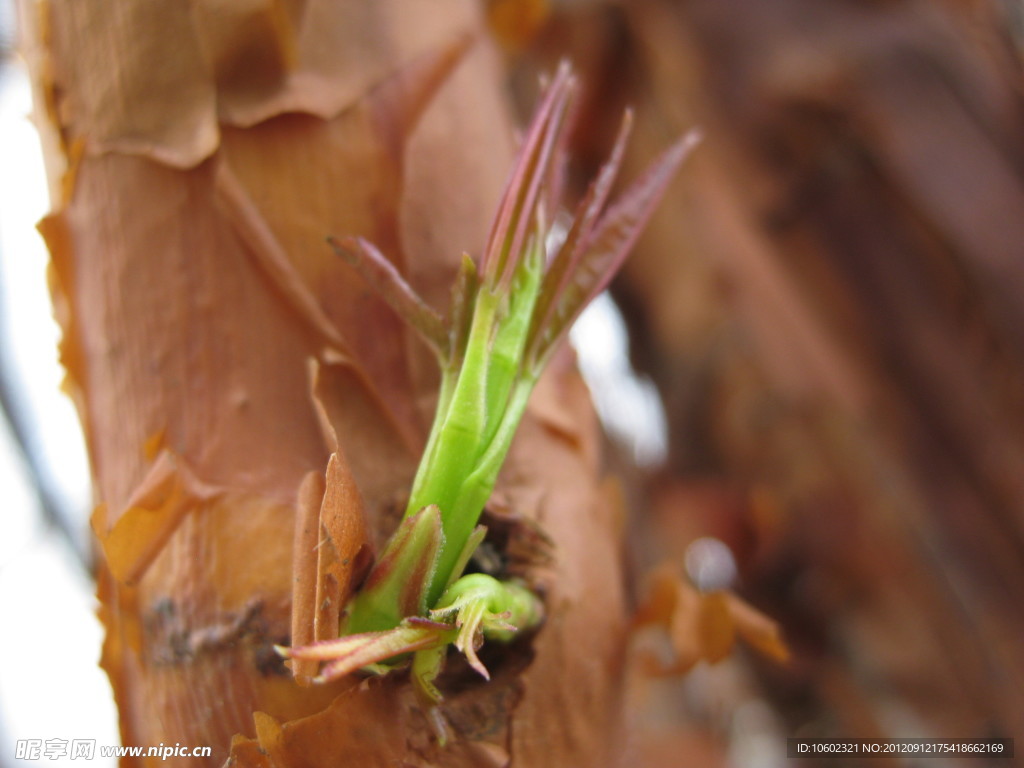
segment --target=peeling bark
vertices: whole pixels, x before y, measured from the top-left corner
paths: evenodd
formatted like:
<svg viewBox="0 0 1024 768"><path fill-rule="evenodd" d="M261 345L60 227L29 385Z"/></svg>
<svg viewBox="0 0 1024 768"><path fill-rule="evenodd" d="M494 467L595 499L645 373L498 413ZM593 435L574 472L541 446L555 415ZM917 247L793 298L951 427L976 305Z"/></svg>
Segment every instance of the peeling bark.
<svg viewBox="0 0 1024 768"><path fill-rule="evenodd" d="M86 430L99 507L92 521L105 555L99 575L100 614L107 631L102 662L115 688L124 744L210 745L213 765L612 765L616 761L626 629L617 515L599 483L596 427L581 384L569 365L557 365L538 390L499 487L517 514L535 522L554 543L553 564L531 576L547 588L551 619L532 643L488 664L496 678L486 685L452 664L448 710L459 740L440 751L402 678L299 687L273 654L272 644L289 642L296 510L331 503L342 521L362 514L352 495L331 496L350 476L364 501L369 532L335 533L355 548L391 533L396 500L409 485L432 405L437 376L427 350L324 244L325 236L363 235L379 245L421 295L441 307L463 250L478 253L511 156L513 130L499 87L502 74L473 2L353 2L100 3L22 0L40 120L47 137L54 212L40 225L52 252L54 300L64 332L61 355ZM321 366L315 387L338 446L326 438L311 390L309 359ZM346 474L327 462L332 450L348 457Z"/></svg>

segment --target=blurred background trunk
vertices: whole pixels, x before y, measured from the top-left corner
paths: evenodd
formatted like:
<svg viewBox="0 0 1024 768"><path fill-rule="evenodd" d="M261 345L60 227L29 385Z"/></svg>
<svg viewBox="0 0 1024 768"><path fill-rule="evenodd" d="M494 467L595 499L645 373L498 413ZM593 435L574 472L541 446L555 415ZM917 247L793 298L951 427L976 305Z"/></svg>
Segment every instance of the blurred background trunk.
<svg viewBox="0 0 1024 768"><path fill-rule="evenodd" d="M523 72L567 54L578 60L593 95L578 146L584 158L606 141L622 103L633 103L639 115L632 168L639 167L667 136L696 123L708 138L613 289L630 328L634 363L653 378L666 404L670 441L667 463L647 481L649 509L639 534L641 558L681 557L701 535L723 539L738 559L742 592L782 623L796 658L787 671L755 665L738 690L721 679L700 694L680 685L656 701L716 734L709 740L735 758L762 733L783 736L1010 736L1024 732L1024 283L1024 108L1021 57L1021 5L1013 2L817 2L813 0L633 0L557 4L544 30L512 57ZM678 765L678 742L663 765Z"/></svg>

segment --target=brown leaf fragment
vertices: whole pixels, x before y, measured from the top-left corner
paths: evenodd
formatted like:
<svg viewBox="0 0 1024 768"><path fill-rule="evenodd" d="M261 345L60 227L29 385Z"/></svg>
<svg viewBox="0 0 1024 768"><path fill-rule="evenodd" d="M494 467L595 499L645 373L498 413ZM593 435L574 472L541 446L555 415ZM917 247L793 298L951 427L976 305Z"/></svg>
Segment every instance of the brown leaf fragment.
<svg viewBox="0 0 1024 768"><path fill-rule="evenodd" d="M149 435L143 444L143 456L148 461L152 461L158 456L159 452L163 449L166 438L166 429L159 429Z"/></svg>
<svg viewBox="0 0 1024 768"><path fill-rule="evenodd" d="M680 590L678 584L678 578L672 566L668 564L662 564L649 576L646 596L634 614L633 623L635 627L643 627L654 624L667 627L676 608L677 602L690 596L693 592Z"/></svg>
<svg viewBox="0 0 1024 768"><path fill-rule="evenodd" d="M196 37L212 72L218 95L218 109L223 113L237 109L238 103L252 100L279 89L298 63L295 25L291 12L295 4L279 0L242 0L238 2L198 2L191 5Z"/></svg>
<svg viewBox="0 0 1024 768"><path fill-rule="evenodd" d="M763 655L781 663L786 662L790 657L790 652L782 638L779 624L766 616L734 594L726 593L725 597L728 604L728 611L739 636Z"/></svg>
<svg viewBox="0 0 1024 768"><path fill-rule="evenodd" d="M726 594L720 590L700 595L697 632L701 657L710 663L715 664L725 659L730 653L734 645L736 636L736 628L729 610ZM674 627L680 631L686 631L689 627Z"/></svg>
<svg viewBox="0 0 1024 768"><path fill-rule="evenodd" d="M469 742L464 746L467 754L479 768L508 768L511 764L511 756L506 748L500 745L482 741Z"/></svg>
<svg viewBox="0 0 1024 768"><path fill-rule="evenodd" d="M683 577L676 566L666 563L657 568L651 576L646 597L633 617L634 628L657 626L665 630L672 650L672 660L667 664L648 656L643 660L645 671L656 676L684 674L701 660L713 664L724 660L733 650L738 635L760 653L778 662L784 662L789 655L777 624L737 596L727 591L700 592Z"/></svg>
<svg viewBox="0 0 1024 768"><path fill-rule="evenodd" d="M215 153L220 139L218 121L226 125L251 126L279 114L301 112L332 119L387 77L397 59L406 61L402 89L417 87L424 81L441 82L467 46L475 20L453 0L409 6L398 12L377 4L339 3L327 0L294 3L271 0L163 4L157 9L135 4L109 9L103 5L55 0L43 24L52 31L53 70L52 105L54 120L72 137L86 137L90 154L109 152L144 155L175 168L192 168ZM382 46L382 36L394 29L399 13L410 18L407 25L418 33ZM74 60L60 55L74 50ZM461 35L452 43L452 28Z"/></svg>
<svg viewBox="0 0 1024 768"><path fill-rule="evenodd" d="M325 640L337 637L341 610L372 561L364 503L344 454L340 450L331 455L326 471L325 490L319 516L319 539L316 545L318 555L317 566L316 605L314 624L314 640Z"/></svg>
<svg viewBox="0 0 1024 768"><path fill-rule="evenodd" d="M393 494L397 488L406 487L415 470L415 463L424 439L414 426L400 420L384 400L379 390L355 367L345 360L311 363L313 399L329 449L340 448L338 437L344 434L346 445L359 445L359 451L346 451L347 463L356 479L360 491L369 504L374 505Z"/></svg>

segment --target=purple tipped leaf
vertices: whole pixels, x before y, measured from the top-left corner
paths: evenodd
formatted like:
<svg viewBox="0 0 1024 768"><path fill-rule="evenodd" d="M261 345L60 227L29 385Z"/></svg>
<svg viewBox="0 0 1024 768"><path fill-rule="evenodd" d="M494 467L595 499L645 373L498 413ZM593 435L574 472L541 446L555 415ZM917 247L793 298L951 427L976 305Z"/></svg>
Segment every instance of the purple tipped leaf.
<svg viewBox="0 0 1024 768"><path fill-rule="evenodd" d="M627 144L632 131L633 121L633 113L628 108L624 113L617 136L607 160L600 168L597 176L590 185L585 196L576 209L573 226L567 236L564 248L573 254L574 259L579 258L576 254L578 242L591 232L605 207L622 164Z"/></svg>
<svg viewBox="0 0 1024 768"><path fill-rule="evenodd" d="M566 133L569 104L576 81L571 80L548 126L538 159L529 176L529 181L519 214L515 221L515 229L508 246L509 257L505 263L505 268L501 276L501 290L507 290L523 253L532 227L536 227L541 232L546 231L544 206L545 190L554 184L554 179L557 175L560 161L556 154L556 148L561 144L560 137Z"/></svg>
<svg viewBox="0 0 1024 768"><path fill-rule="evenodd" d="M491 228L481 264L481 274L489 281L495 279L499 270L503 265L495 261L502 257L502 247L515 215L520 191L524 186L531 157L535 154L543 136L543 124L548 120L558 94L555 87L557 83L568 79L570 71L564 62L556 74L555 82L547 86L544 96L517 154L512 174L507 181L496 216Z"/></svg>
<svg viewBox="0 0 1024 768"><path fill-rule="evenodd" d="M280 648L279 652L286 658L314 661L331 661L348 655L366 642L365 635L352 635L290 648Z"/></svg>
<svg viewBox="0 0 1024 768"><path fill-rule="evenodd" d="M661 155L648 169L610 208L587 240L580 246L584 252L592 253L596 259L609 259L608 266L603 272L602 280L593 287L586 301L590 301L606 288L629 254L682 163L701 139L698 131L690 131Z"/></svg>
<svg viewBox="0 0 1024 768"><path fill-rule="evenodd" d="M514 263L521 250L526 231L533 219L540 191L550 169L553 151L564 125L569 100L576 85L568 65L563 62L549 86L528 130L500 204L498 212L490 233L480 270L485 283L493 287L499 282L507 283L514 269Z"/></svg>
<svg viewBox="0 0 1024 768"><path fill-rule="evenodd" d="M397 656L447 645L455 638L458 631L446 625L418 626L403 624L393 629L352 636L346 639L356 641L345 653L332 659L324 668L318 678L318 682L326 682L338 679L369 665L387 661Z"/></svg>
<svg viewBox="0 0 1024 768"><path fill-rule="evenodd" d="M559 136L565 132L568 105L575 83L570 79L556 104L549 121L544 126L543 139L537 155L529 165L524 180L524 187L519 193L510 232L504 237L503 268L500 274L500 290L507 291L523 252L530 228L538 224L543 231L542 194L549 184L553 169L557 167L555 160L555 149L559 143Z"/></svg>
<svg viewBox="0 0 1024 768"><path fill-rule="evenodd" d="M340 240L328 236L328 242L338 255L353 267L359 274L410 326L414 328L435 352L443 359L447 350L448 333L443 320L407 283L392 263L371 243L361 238L347 237Z"/></svg>
<svg viewBox="0 0 1024 768"><path fill-rule="evenodd" d="M580 257L579 243L589 235L606 203L619 171L633 123L632 111L626 110L613 149L576 209L571 226L565 240L548 267L534 314L527 350L533 351L537 340L555 312L556 302L570 281Z"/></svg>
<svg viewBox="0 0 1024 768"><path fill-rule="evenodd" d="M540 328L531 360L536 365L542 365L560 337L572 324L588 303L604 290L621 267L681 164L699 141L699 134L692 130L659 156L651 165L604 214L592 230L583 236L577 246L578 255L574 260L575 265L554 302L555 306L545 326Z"/></svg>

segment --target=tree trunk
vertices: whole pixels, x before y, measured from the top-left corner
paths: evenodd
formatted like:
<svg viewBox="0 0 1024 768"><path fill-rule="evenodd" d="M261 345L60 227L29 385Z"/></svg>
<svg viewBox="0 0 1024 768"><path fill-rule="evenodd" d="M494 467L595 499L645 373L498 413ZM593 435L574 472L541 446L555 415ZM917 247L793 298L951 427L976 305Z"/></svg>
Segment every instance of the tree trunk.
<svg viewBox="0 0 1024 768"><path fill-rule="evenodd" d="M605 765L615 763L625 627L617 508L598 480L596 427L580 382L569 365L557 364L537 391L498 488L524 531L536 523L554 543L554 561L534 577L548 586L549 621L536 637L492 661L494 680L485 684L454 664L443 683L456 743L438 748L402 677L308 688L298 687L272 646L288 642L297 493L308 472L323 479L329 450L318 416L318 399L348 458L378 544L394 528L426 434L437 378L430 357L396 317L323 243L326 235L361 235L377 243L421 294L443 308L461 251L478 254L514 147L499 64L472 2L456 0L150 3L22 0L41 126L47 146L54 212L40 225L52 252L54 301L64 332L61 355L86 431L99 505L92 520L103 554L97 581L107 637L101 660L115 688L125 745L212 746L209 764L262 765ZM318 506L323 480L308 485L306 503Z"/></svg>

